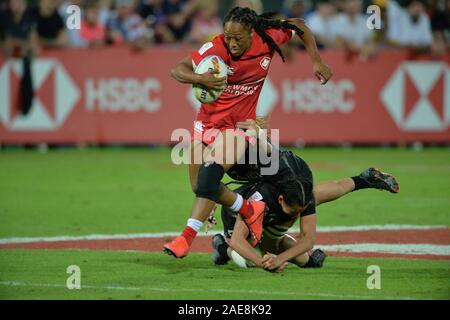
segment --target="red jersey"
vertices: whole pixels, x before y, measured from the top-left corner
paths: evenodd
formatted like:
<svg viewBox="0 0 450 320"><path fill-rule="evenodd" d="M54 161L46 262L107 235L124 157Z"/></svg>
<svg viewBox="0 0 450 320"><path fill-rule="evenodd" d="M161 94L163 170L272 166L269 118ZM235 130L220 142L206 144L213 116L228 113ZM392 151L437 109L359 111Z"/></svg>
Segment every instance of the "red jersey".
<svg viewBox="0 0 450 320"><path fill-rule="evenodd" d="M196 120L201 122L208 127L213 127L221 129L234 128L236 122L243 121L256 118L256 109L259 96L270 66L274 53L267 43L255 32L253 36L251 47L238 59L232 57L224 41L224 35L221 34L215 37L212 42L207 42L197 51L191 55L195 65L198 65L202 59L210 55L216 55L222 58L228 67L227 86L217 100L211 103L206 104L202 104ZM294 36L295 32L291 30L270 28L265 31L271 37L277 45L281 45L289 40Z"/></svg>

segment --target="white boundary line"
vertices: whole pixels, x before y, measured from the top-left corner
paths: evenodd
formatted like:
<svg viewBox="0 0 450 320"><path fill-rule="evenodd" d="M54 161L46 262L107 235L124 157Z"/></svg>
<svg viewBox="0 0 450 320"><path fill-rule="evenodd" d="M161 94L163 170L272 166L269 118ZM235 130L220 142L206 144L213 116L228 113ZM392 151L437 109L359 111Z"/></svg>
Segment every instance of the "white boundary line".
<svg viewBox="0 0 450 320"><path fill-rule="evenodd" d="M384 254L386 253L406 255L406 254L421 255L429 255L450 256L450 245L421 244L396 244L374 243L358 243L356 244L321 245L316 245L315 248L320 248L327 252L350 253L380 253Z"/></svg>
<svg viewBox="0 0 450 320"><path fill-rule="evenodd" d="M82 285L80 290L87 289L111 290L124 291L143 291L166 292L188 292L211 293L224 293L249 294L255 294L273 296L280 296L285 295L303 297L318 297L327 298L364 299L387 300L422 300L422 298L406 297L373 296L366 296L339 294L316 293L306 292L293 292L271 291L250 290L230 289L215 289L217 288L205 289L198 288L196 289L177 289L169 288L147 287L127 287L111 285L103 286ZM64 285L56 284L47 284L29 283L10 281L0 281L0 286L21 287L36 287L59 288L68 288Z"/></svg>
<svg viewBox="0 0 450 320"><path fill-rule="evenodd" d="M378 230L382 231L391 230L429 230L446 228L450 228L449 226L443 225L413 225L388 224L384 225L371 225L349 226L342 226L322 227L318 227L317 230L319 232L336 232L357 231L374 231Z"/></svg>
<svg viewBox="0 0 450 320"><path fill-rule="evenodd" d="M147 233L125 234L112 234L108 235L102 234L98 234L79 236L64 236L42 237L24 237L2 238L0 240L0 244L28 243L43 242L75 241L90 240L103 240L126 239L151 238L173 237L178 236L181 232L164 232L160 233ZM441 225L395 225L373 225L351 226L321 227L316 228L318 232L334 232L357 231L369 231L378 230L382 231L387 230L429 230L447 228L449 226ZM197 233L199 237L210 236L216 233L221 233L223 230L210 230L208 233L202 232ZM287 231L294 233L299 231L298 228L292 228Z"/></svg>

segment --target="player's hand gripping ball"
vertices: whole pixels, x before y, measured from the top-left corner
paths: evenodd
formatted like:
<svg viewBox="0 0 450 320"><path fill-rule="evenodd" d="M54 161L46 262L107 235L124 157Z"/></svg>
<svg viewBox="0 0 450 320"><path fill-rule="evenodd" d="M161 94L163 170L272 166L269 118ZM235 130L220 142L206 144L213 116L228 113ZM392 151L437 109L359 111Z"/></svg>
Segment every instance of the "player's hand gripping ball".
<svg viewBox="0 0 450 320"><path fill-rule="evenodd" d="M193 85L193 91L196 98L198 100L202 103L210 103L218 99L222 92L226 86L227 66L224 62L219 56L211 55L204 58L198 65L195 70L195 73L204 75L200 84Z"/></svg>

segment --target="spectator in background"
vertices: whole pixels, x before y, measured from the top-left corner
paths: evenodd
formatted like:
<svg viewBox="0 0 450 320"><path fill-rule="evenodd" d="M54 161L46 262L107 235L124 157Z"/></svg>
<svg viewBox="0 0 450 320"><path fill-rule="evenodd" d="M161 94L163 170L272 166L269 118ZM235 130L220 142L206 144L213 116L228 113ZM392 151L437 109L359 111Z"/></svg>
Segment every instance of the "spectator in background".
<svg viewBox="0 0 450 320"><path fill-rule="evenodd" d="M5 38L5 25L4 25L7 19L8 9L8 1L6 0L0 0L0 45L1 47L3 43Z"/></svg>
<svg viewBox="0 0 450 320"><path fill-rule="evenodd" d="M336 47L347 50L351 54L360 54L360 57L365 60L369 58L375 51L375 46L372 40L372 35L371 31L366 24L367 16L362 13L362 0L346 0L344 4L344 12L337 14L332 21L333 31L332 33L335 38Z"/></svg>
<svg viewBox="0 0 450 320"><path fill-rule="evenodd" d="M98 11L98 16L97 18L99 23L105 26L108 18L110 14L111 0L64 0L59 7L58 12L65 22L69 16L69 13L67 12L68 6L75 5L79 7L81 11L81 16L84 20L84 9L85 3L90 3L93 1L97 1ZM82 38L80 33L81 29L67 29L66 31L68 39L68 45L75 48L78 47L88 47L89 43Z"/></svg>
<svg viewBox="0 0 450 320"><path fill-rule="evenodd" d="M159 20L163 22L165 22L165 16L163 12L162 3L163 5L163 0L140 0L138 4L138 12L141 16L143 19L147 19L151 15L152 19Z"/></svg>
<svg viewBox="0 0 450 320"><path fill-rule="evenodd" d="M290 18L303 18L310 7L310 3L305 0L285 0L283 4L283 7L282 12L285 17Z"/></svg>
<svg viewBox="0 0 450 320"><path fill-rule="evenodd" d="M99 20L102 24L106 25L108 19L110 15L110 11L112 10L113 4L113 0L98 0L99 8Z"/></svg>
<svg viewBox="0 0 450 320"><path fill-rule="evenodd" d="M70 47L83 47L87 46L86 42L81 38L80 33L80 29L66 29L68 45ZM67 21L67 20L69 16L71 14L67 12L68 7L72 5L75 5L81 8L81 14L83 14L82 7L83 0L66 0L62 2L58 8L58 12L63 19L63 21Z"/></svg>
<svg viewBox="0 0 450 320"><path fill-rule="evenodd" d="M191 36L192 41L196 43L204 43L212 40L214 37L223 32L222 20L218 17L218 13L219 7L218 0L197 0L196 5L196 10L197 12L192 21Z"/></svg>
<svg viewBox="0 0 450 320"><path fill-rule="evenodd" d="M433 39L432 52L441 55L446 53L450 48L450 0L433 0L433 9L431 13L431 26L433 35Z"/></svg>
<svg viewBox="0 0 450 320"><path fill-rule="evenodd" d="M191 20L190 20L195 12L195 0L165 0L163 4L163 9L164 13L167 17L167 25L176 41L183 41L188 34L190 30L191 26Z"/></svg>
<svg viewBox="0 0 450 320"><path fill-rule="evenodd" d="M408 2L405 9L401 7L397 2L391 0L388 5L387 9L388 21L388 29L387 33L389 42L395 47L400 48L407 48L415 52L425 52L430 50L433 42L433 39L430 20L425 11L425 7L423 2L419 0L412 0Z"/></svg>
<svg viewBox="0 0 450 320"><path fill-rule="evenodd" d="M58 4L56 0L39 0L38 7L36 11L36 23L39 40L40 45L46 48L63 48L68 44L65 24L62 18L59 14L57 8Z"/></svg>
<svg viewBox="0 0 450 320"><path fill-rule="evenodd" d="M234 0L233 6L232 7L238 6L241 7L247 7L253 10L258 14L262 14L264 11L263 4L261 0Z"/></svg>
<svg viewBox="0 0 450 320"><path fill-rule="evenodd" d="M107 22L107 40L109 43L116 44L126 43L130 44L137 49L143 49L148 43L152 36L150 29L148 29L144 21L139 14L136 13L136 5L134 0L115 0L115 11L111 11L111 14Z"/></svg>
<svg viewBox="0 0 450 320"><path fill-rule="evenodd" d="M380 10L381 21L381 28L372 30L374 43L376 43L377 44L379 48L383 48L386 46L387 38L387 31L388 27L387 18L387 10L386 8L389 1L390 0L372 0L372 4L377 6Z"/></svg>
<svg viewBox="0 0 450 320"><path fill-rule="evenodd" d="M38 55L38 37L36 29L36 18L32 9L29 9L25 0L9 0L9 10L5 16L3 23L5 36L5 52L7 57L21 58L22 62L22 72L19 87L16 93L10 92L11 96L18 95L12 104L12 108L24 115L28 114L32 107L34 96L31 67L33 56Z"/></svg>
<svg viewBox="0 0 450 320"><path fill-rule="evenodd" d="M317 44L319 48L331 48L336 46L334 37L333 36L333 25L332 21L336 11L334 4L329 0L318 0L316 4L316 10L307 16L306 22L309 27L313 33L316 39Z"/></svg>
<svg viewBox="0 0 450 320"><path fill-rule="evenodd" d="M36 21L32 10L28 8L26 0L9 0L9 8L4 17L4 21L2 18L2 23L4 35L4 48L7 56L21 57L30 54L37 54L38 49L37 40L38 38L36 30Z"/></svg>
<svg viewBox="0 0 450 320"><path fill-rule="evenodd" d="M153 41L158 44L163 43L172 43L176 41L175 37L172 32L169 28L167 24L167 17L164 10L164 0L142 0L139 6L139 13L146 23L147 27L154 31L154 37Z"/></svg>
<svg viewBox="0 0 450 320"><path fill-rule="evenodd" d="M85 43L89 47L99 47L105 45L106 33L106 29L104 24L100 20L100 8L99 3L95 0L88 0L84 7L84 11L83 18L81 24L80 36Z"/></svg>

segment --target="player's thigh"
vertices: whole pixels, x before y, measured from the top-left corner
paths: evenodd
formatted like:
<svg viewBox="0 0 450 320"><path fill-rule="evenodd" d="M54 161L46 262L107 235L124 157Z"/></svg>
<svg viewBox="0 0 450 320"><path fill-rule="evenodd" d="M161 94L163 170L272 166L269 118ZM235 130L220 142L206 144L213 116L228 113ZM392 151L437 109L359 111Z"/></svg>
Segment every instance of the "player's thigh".
<svg viewBox="0 0 450 320"><path fill-rule="evenodd" d="M189 176L192 190L195 193L197 189L198 172L203 162L203 154L205 147L203 143L201 141L197 140L193 140L190 145L190 153L189 172Z"/></svg>
<svg viewBox="0 0 450 320"><path fill-rule="evenodd" d="M267 237L269 236L263 236L261 242L260 247L265 251L275 254L277 254L281 253L279 245L281 239L273 238Z"/></svg>
<svg viewBox="0 0 450 320"><path fill-rule="evenodd" d="M235 130L223 130L221 134L217 136L215 141L210 145L208 147L209 150L205 158L205 161L213 161L223 166L226 172L229 169L244 155L248 145L244 135Z"/></svg>

